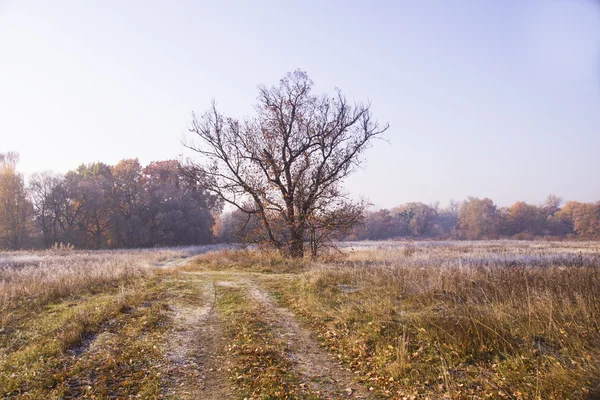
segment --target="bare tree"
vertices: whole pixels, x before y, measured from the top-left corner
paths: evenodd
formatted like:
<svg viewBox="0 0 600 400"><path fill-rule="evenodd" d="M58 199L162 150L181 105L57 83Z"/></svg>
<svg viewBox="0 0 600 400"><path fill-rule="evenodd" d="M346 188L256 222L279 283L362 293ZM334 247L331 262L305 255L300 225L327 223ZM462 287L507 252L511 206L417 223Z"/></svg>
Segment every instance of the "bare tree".
<svg viewBox="0 0 600 400"><path fill-rule="evenodd" d="M292 257L303 257L309 224L321 215L329 215L344 202L333 201L347 196L340 183L363 162L361 156L372 140L382 135L389 125L380 126L371 116L370 104L350 104L338 89L333 97L325 94L318 96L311 93L313 84L305 72L296 71L286 75L277 87L260 87L255 118L243 121L226 117L218 111L215 104L199 118L194 115L190 131L201 141L185 145L202 156L202 164L188 159L187 169L208 190L243 212L258 217L269 244Z"/></svg>

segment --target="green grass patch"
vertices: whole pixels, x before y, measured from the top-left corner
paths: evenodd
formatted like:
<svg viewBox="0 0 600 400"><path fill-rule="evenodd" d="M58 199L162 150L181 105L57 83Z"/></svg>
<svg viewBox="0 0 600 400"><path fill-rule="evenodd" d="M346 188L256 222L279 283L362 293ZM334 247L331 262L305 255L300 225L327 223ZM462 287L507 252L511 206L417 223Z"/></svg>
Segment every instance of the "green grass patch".
<svg viewBox="0 0 600 400"><path fill-rule="evenodd" d="M293 370L291 362L285 358L285 343L275 337L271 327L264 319L264 314L259 306L250 299L243 288L235 287L219 287L217 297L219 310L222 314L228 343L226 350L233 363L231 370L231 378L238 389L240 398L271 399L318 399L319 397L307 388L301 386L299 381Z"/></svg>

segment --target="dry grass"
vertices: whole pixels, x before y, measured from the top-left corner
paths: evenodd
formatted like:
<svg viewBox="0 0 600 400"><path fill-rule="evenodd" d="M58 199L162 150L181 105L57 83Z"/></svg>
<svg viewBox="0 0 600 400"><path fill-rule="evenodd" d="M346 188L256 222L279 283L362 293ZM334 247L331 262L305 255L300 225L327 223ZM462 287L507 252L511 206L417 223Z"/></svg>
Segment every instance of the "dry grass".
<svg viewBox="0 0 600 400"><path fill-rule="evenodd" d="M171 268L158 268L169 264L170 260L188 256L198 249L169 249L129 251L53 251L4 253L0 254L0 385L0 398L68 398L82 396L88 398L120 397L135 393L158 397L158 377L154 371L147 371L147 367L156 364L160 342L166 313L167 295L187 296L184 288L172 286L179 280L170 277L175 273ZM98 339L103 343L91 352L88 345Z"/></svg>
<svg viewBox="0 0 600 400"><path fill-rule="evenodd" d="M31 313L0 334L0 398L62 399L73 398L162 398L165 383L162 378L163 366L168 364L165 354L165 333L173 327L170 313L171 307L183 304L195 304L199 301L195 281L175 270L160 270L150 277L140 278L115 288L106 288L101 292L84 294L64 300L47 303L39 313Z"/></svg>
<svg viewBox="0 0 600 400"><path fill-rule="evenodd" d="M406 243L393 247L349 251L346 260L324 264L315 264L296 281L270 281L271 287L283 295L283 299L309 319L332 350L340 353L349 365L367 375L381 394L387 397L510 398L545 399L585 398L598 388L600 378L600 245L596 243L527 243L519 242L435 243Z"/></svg>
<svg viewBox="0 0 600 400"><path fill-rule="evenodd" d="M228 344L226 351L232 360L231 377L240 398L259 399L282 399L313 398L307 390L299 385L298 377L293 373L291 364L283 355L285 351L285 343L275 337L270 326L264 320L264 312L254 303L248 299L247 294L239 287L220 287L218 295L219 299L218 304L224 320L225 333Z"/></svg>
<svg viewBox="0 0 600 400"><path fill-rule="evenodd" d="M25 394L34 398L54 398L48 394L53 393L65 380L70 373L72 360L68 352L72 349L76 349L83 339L96 333L104 323L115 319L125 310L140 304L143 298L139 289L131 288L121 293L106 293L88 297L79 301L67 302L49 307L47 311L32 318L21 321L20 325L9 330L1 337L2 351L0 355L0 395L10 397Z"/></svg>
<svg viewBox="0 0 600 400"><path fill-rule="evenodd" d="M191 253L186 249L142 251L90 252L64 251L0 254L0 398L95 398L139 396L146 398L163 398L165 381L158 372L166 361L164 333L172 329L168 308L175 305L198 305L201 298L198 283L225 279L229 274L242 282L261 282L274 296L301 316L328 348L383 398L477 399L494 398L531 399L600 399L600 242L530 242L498 241L494 242L434 242L355 244L318 262L287 260L276 254L254 251L228 251L201 255L186 265L164 269L156 268ZM285 356L286 343L276 335L263 307L238 286L217 286L216 309L221 313L228 344L226 355L239 395L260 398L309 398L314 394L296 386L299 380Z"/></svg>
<svg viewBox="0 0 600 400"><path fill-rule="evenodd" d="M52 250L36 252L22 252L0 253L0 313L0 330L7 327L20 311L38 309L46 303L69 297L90 293L98 293L113 287L125 284L140 278L147 278L154 273L158 265L170 259L193 254L195 250L191 248L176 248L172 249L99 251L74 251Z"/></svg>
<svg viewBox="0 0 600 400"><path fill-rule="evenodd" d="M263 250L229 250L202 254L195 258L194 262L190 263L183 268L185 270L236 271L251 272L269 274L296 273L302 271L310 262L303 260L289 259L282 256L278 252Z"/></svg>

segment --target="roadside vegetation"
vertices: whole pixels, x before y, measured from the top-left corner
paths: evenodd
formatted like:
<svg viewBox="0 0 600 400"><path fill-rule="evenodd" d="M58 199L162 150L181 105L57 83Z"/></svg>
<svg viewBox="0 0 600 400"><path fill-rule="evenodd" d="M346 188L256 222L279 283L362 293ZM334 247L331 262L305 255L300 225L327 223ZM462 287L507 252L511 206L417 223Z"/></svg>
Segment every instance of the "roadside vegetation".
<svg viewBox="0 0 600 400"><path fill-rule="evenodd" d="M600 395L600 244L596 242L390 242L357 244L314 261L287 259L275 253L244 250L212 252L190 258L188 249L171 250L100 252L55 251L30 253L1 253L0 398L171 398L238 399L317 398L464 399L592 399Z"/></svg>
<svg viewBox="0 0 600 400"><path fill-rule="evenodd" d="M312 265L296 280L267 279L268 284L288 306L304 317L331 351L337 353L349 366L365 376L383 397L432 398L496 398L541 399L596 398L600 380L600 248L599 243L565 244L502 242L480 243L474 247L466 243L409 244L396 248L380 248L353 252L336 262Z"/></svg>
<svg viewBox="0 0 600 400"><path fill-rule="evenodd" d="M165 316L165 311L168 306L161 282L170 273L157 267L190 255L191 248L153 251L84 252L68 250L59 250L29 253L0 253L0 398L27 396L35 398L83 397L92 398L134 392L143 393L156 385L147 383L152 374L145 369L149 365L145 356L156 352L154 340ZM146 361L139 362L141 354Z"/></svg>
<svg viewBox="0 0 600 400"><path fill-rule="evenodd" d="M228 343L226 349L232 359L231 377L240 389L240 397L247 398L297 398L306 393L300 385L298 378L293 372L291 362L284 357L286 343L279 338L275 337L271 326L264 320L264 313L260 306L250 298L247 292L243 288L223 286L219 291L220 302L220 309L224 316Z"/></svg>

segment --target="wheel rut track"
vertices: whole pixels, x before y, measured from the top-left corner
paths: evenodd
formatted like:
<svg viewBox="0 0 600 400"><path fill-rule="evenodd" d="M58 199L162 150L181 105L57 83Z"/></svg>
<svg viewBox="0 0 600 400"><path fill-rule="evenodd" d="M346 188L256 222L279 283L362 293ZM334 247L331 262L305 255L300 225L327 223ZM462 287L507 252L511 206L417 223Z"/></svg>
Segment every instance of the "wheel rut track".
<svg viewBox="0 0 600 400"><path fill-rule="evenodd" d="M231 398L231 392L224 367L225 363L221 350L222 342L222 331L220 317L215 308L215 290L214 283L206 282L203 286L203 292L207 305L200 307L172 307L173 319L173 328L167 339L167 346L166 355L169 363L165 373L167 385L163 391L164 398L215 400Z"/></svg>
<svg viewBox="0 0 600 400"><path fill-rule="evenodd" d="M293 312L286 308L278 306L271 296L251 282L246 282L249 286L249 295L264 308L264 317L273 329L277 336L286 342L287 346L285 356L293 363L295 372L300 379L302 384L309 386L313 391L318 393L324 399L352 398L357 399L375 399L374 394L365 389L361 383L357 382L353 373L346 369L321 347L308 330L302 327Z"/></svg>

